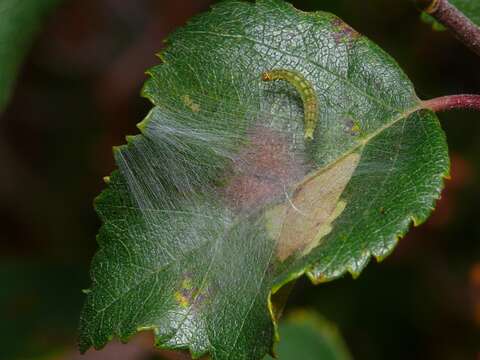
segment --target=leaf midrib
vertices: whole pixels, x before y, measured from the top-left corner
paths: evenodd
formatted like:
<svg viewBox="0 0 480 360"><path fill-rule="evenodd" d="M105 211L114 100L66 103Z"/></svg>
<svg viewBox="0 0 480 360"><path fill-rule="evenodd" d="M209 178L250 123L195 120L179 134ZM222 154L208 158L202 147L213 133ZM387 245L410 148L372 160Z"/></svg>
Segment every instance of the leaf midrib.
<svg viewBox="0 0 480 360"><path fill-rule="evenodd" d="M333 167L345 158L362 147L366 145L373 139L392 126L403 119L407 119L414 113L423 109L422 102L415 107L407 111L392 119L392 121L381 126L348 150L332 161L316 171L316 174L321 174ZM119 301L132 290L136 288L153 276L164 270L179 260L178 258L160 267L153 270L131 287L106 306L97 312L97 315L102 312L103 312L111 306ZM192 248L190 252L196 251L200 248L212 242L214 240L209 240L197 247ZM139 211L140 209L132 207L128 207ZM106 220L104 226L111 222ZM161 210L167 212L169 210Z"/></svg>
<svg viewBox="0 0 480 360"><path fill-rule="evenodd" d="M303 57L289 52L284 51L268 44L254 39L248 36L239 34L234 34L218 33L210 31L193 30L188 30L187 33L194 34L201 34L210 35L227 38L243 39L251 42L255 44L260 45L273 50L283 55L286 55L290 57L294 57L300 60L304 60L304 61L316 66L320 69L336 78L341 82L345 84L350 88L381 106L390 110L400 113L405 111L395 107L390 104L382 102L381 100L375 97L371 94L360 88L356 85L345 78L327 68L321 64L307 57Z"/></svg>

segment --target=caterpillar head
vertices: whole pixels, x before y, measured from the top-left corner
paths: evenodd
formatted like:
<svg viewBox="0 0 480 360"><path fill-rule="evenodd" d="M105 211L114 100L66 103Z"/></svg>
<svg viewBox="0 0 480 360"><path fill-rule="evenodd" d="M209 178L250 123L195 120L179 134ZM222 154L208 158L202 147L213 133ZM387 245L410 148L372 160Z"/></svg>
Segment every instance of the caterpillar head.
<svg viewBox="0 0 480 360"><path fill-rule="evenodd" d="M272 74L269 72L265 72L263 73L262 74L262 80L265 81L270 81L274 78L272 78Z"/></svg>

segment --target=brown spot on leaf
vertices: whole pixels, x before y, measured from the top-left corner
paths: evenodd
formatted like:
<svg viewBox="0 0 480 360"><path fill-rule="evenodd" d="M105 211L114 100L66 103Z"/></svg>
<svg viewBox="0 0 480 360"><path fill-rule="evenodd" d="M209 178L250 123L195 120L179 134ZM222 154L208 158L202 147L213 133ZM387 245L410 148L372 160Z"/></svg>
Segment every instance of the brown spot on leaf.
<svg viewBox="0 0 480 360"><path fill-rule="evenodd" d="M212 298L208 295L210 295L210 286L205 285L200 288L194 285L193 279L188 275L184 275L184 278L180 282L177 290L173 295L176 301L182 308L186 309L190 307L196 308L202 305L206 302L207 298Z"/></svg>
<svg viewBox="0 0 480 360"><path fill-rule="evenodd" d="M226 198L233 208L241 211L252 210L264 205L285 193L286 189L303 178L306 171L302 157L293 150L286 136L275 130L258 126L250 131L248 143L233 162L233 173L226 187L223 191Z"/></svg>
<svg viewBox="0 0 480 360"><path fill-rule="evenodd" d="M295 253L307 253L319 244L320 240L332 230L332 223L345 209L346 203L340 200L341 195L349 182L360 160L360 155L355 153L347 156L330 167L316 171L309 176L298 185L291 199L287 202L271 209L266 213L268 230L273 238L278 239L277 256L282 262Z"/></svg>
<svg viewBox="0 0 480 360"><path fill-rule="evenodd" d="M354 41L361 37L361 34L356 31L342 20L338 18L336 18L331 22L335 29L335 33L333 34L335 41L337 45L341 43L347 42L349 46Z"/></svg>

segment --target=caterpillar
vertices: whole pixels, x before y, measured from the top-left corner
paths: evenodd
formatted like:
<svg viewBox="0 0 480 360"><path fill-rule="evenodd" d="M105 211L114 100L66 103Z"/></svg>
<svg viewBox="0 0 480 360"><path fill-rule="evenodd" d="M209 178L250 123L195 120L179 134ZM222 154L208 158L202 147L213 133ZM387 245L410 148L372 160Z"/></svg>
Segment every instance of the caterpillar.
<svg viewBox="0 0 480 360"><path fill-rule="evenodd" d="M318 102L315 90L312 84L300 73L294 70L280 69L275 69L264 72L262 75L262 80L267 81L284 80L290 83L300 94L304 107L304 137L308 140L312 140L318 117Z"/></svg>

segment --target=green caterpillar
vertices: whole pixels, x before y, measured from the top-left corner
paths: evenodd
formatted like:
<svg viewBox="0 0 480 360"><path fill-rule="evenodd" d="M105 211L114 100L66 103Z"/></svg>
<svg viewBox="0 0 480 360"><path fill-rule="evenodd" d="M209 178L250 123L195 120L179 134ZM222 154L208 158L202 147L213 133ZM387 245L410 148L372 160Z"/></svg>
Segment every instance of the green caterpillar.
<svg viewBox="0 0 480 360"><path fill-rule="evenodd" d="M304 107L304 127L305 139L312 140L318 117L318 102L315 90L312 84L300 73L294 70L280 69L275 69L273 70L267 71L262 74L262 80L267 81L284 80L290 83L300 94Z"/></svg>

